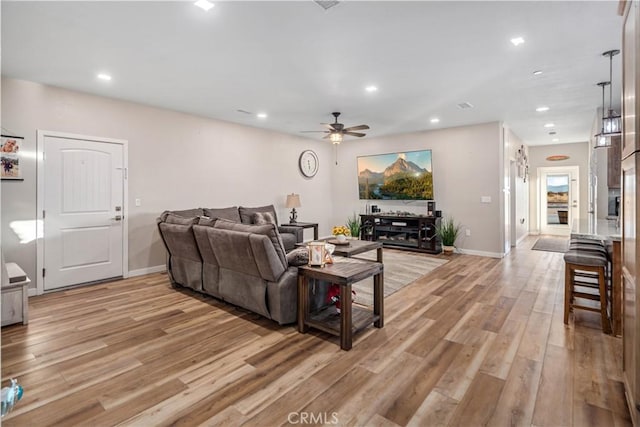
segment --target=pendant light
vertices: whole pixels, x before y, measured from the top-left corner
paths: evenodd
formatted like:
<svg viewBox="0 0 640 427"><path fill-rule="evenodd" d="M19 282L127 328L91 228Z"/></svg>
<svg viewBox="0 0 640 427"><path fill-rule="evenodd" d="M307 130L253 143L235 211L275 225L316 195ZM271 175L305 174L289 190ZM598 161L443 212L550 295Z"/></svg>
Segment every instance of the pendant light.
<svg viewBox="0 0 640 427"><path fill-rule="evenodd" d="M612 58L621 52L618 50L608 50L601 55L609 57L610 65L610 78L609 82L602 82L597 84L602 87L603 96L602 103L602 110L603 112L601 132L596 135L595 148L607 148L612 146L612 137L621 135L621 116L614 111L612 107ZM609 85L609 108L606 115L604 115L605 108L604 101L604 89L606 85Z"/></svg>

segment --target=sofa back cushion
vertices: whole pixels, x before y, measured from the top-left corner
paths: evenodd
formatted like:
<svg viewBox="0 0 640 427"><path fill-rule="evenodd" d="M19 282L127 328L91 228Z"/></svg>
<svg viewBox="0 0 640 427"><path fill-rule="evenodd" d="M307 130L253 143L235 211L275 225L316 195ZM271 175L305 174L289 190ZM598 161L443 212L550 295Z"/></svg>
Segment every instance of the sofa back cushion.
<svg viewBox="0 0 640 427"><path fill-rule="evenodd" d="M198 248L203 261L203 262L217 266L218 266L218 263L213 252L211 245L211 240L210 231L214 229L212 226L194 225L193 227L193 231Z"/></svg>
<svg viewBox="0 0 640 427"><path fill-rule="evenodd" d="M161 222L158 226L167 247L167 249L172 257L180 257L201 262L201 258L195 239L193 231L193 225L175 224L176 223Z"/></svg>
<svg viewBox="0 0 640 427"><path fill-rule="evenodd" d="M242 221L241 220L237 205L226 208L203 208L204 215L212 219L223 219L238 222Z"/></svg>
<svg viewBox="0 0 640 427"><path fill-rule="evenodd" d="M188 226L193 225L198 223L200 217L185 217L177 215L173 213L168 213L164 220L165 223L172 224L184 225Z"/></svg>
<svg viewBox="0 0 640 427"><path fill-rule="evenodd" d="M275 221L276 226L278 222L277 220L277 216L273 205L265 205L267 206L255 207L239 207L239 211L241 222L246 224L250 224L254 223L253 220L253 215L257 212L267 212L271 213Z"/></svg>
<svg viewBox="0 0 640 427"><path fill-rule="evenodd" d="M171 214L176 215L181 217L190 218L198 217L203 215L203 209L199 208L192 209L180 210L168 211L164 211L161 216L161 220L165 222L167 215Z"/></svg>
<svg viewBox="0 0 640 427"><path fill-rule="evenodd" d="M222 229L264 235L269 238L280 262L285 269L287 265L285 248L276 226L274 224L256 225L239 223L223 220L218 220L213 227L216 229Z"/></svg>
<svg viewBox="0 0 640 427"><path fill-rule="evenodd" d="M221 269L236 271L251 276L258 277L264 280L273 282L277 281L287 268L282 262L274 247L273 243L267 234L259 233L253 233L235 230L221 229L215 227L209 231L211 247Z"/></svg>

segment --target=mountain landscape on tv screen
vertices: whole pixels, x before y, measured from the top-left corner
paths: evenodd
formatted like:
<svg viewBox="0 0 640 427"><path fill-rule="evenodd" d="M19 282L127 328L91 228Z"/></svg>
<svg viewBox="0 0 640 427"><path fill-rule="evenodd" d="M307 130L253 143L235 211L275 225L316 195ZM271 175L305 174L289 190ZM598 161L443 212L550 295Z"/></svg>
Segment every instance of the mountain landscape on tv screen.
<svg viewBox="0 0 640 427"><path fill-rule="evenodd" d="M399 156L396 160L382 171L373 171L368 168L360 171L358 176L359 190L359 199L365 199L429 200L433 198L433 183L432 172L415 164L414 162L406 160L403 156Z"/></svg>

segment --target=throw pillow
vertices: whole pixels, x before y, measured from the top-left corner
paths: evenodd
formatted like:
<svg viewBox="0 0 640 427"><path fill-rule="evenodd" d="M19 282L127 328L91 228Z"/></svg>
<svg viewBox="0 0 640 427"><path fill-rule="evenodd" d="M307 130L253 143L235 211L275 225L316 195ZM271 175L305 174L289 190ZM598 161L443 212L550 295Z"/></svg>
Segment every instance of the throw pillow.
<svg viewBox="0 0 640 427"><path fill-rule="evenodd" d="M286 255L287 261L289 266L295 266L295 267L304 265L308 264L309 258L309 252L307 248L298 248L293 250Z"/></svg>
<svg viewBox="0 0 640 427"><path fill-rule="evenodd" d="M274 217L272 213L268 212L257 212L252 215L252 220L253 224L259 225L272 224L276 225L276 222Z"/></svg>

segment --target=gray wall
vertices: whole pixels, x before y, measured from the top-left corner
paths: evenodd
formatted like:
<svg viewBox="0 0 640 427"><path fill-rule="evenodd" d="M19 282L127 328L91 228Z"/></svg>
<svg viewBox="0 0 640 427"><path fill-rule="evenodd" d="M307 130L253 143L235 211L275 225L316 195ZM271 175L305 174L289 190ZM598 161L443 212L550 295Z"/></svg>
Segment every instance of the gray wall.
<svg viewBox="0 0 640 427"><path fill-rule="evenodd" d="M500 201L501 189L500 176L502 171L499 155L501 147L501 125L497 122L484 124L359 140L346 141L338 146L338 165L332 165L333 173L332 193L334 206L332 220L333 224L341 224L354 212L364 214L367 202L358 200L357 170L357 156L428 149L432 150L435 199L438 210L442 210L444 216L452 216L466 228L471 229L471 236L462 236L456 245L468 253L482 253L488 255L496 255L502 252L501 247ZM385 211L405 211L419 213L426 213L426 202L374 201ZM490 196L492 201L488 204L480 203L481 196Z"/></svg>
<svg viewBox="0 0 640 427"><path fill-rule="evenodd" d="M2 78L2 126L13 134L25 137L23 148L23 181L1 181L1 214L2 248L8 261L18 262L31 278L35 278L36 242L21 243L9 225L14 221L36 221L36 129L129 140L129 271L141 272L164 264L165 256L155 225L155 218L165 209L275 204L281 222L287 222L289 212L284 206L286 194L294 192L301 194L300 220L320 222L320 236L329 235L331 226L344 223L353 212L364 213L365 203L358 200L356 158L360 155L424 149L433 149L434 186L437 208L452 216L471 231L471 236L462 236L458 244L465 252L497 256L501 254L503 232L501 223L502 127L499 122L386 137L346 141L338 147L338 165L335 164L334 147L325 141L313 140L62 89L25 81ZM298 171L298 157L303 149L314 149L320 158L320 170L314 179L304 179ZM426 209L425 202L399 203L382 205L384 210L403 210L423 213ZM491 196L491 204L480 203L481 196ZM135 206L135 198L143 200L140 207Z"/></svg>
<svg viewBox="0 0 640 427"><path fill-rule="evenodd" d="M276 207L280 221L288 222L288 211L284 206L287 193L295 192L301 195L302 206L299 210L300 220L320 221L320 232L327 234L332 207L330 197L317 197L330 193L330 147L326 143L259 129L61 89L30 82L2 78L2 126L16 135L25 137L23 148L23 181L1 181L2 219L2 248L8 261L18 262L33 280L35 276L36 245L34 241L22 245L9 225L15 220L36 220L36 130L40 129L128 140L129 164L129 270L137 270L165 264L165 254L156 229L155 219L163 210L196 207L221 207L233 205L254 206L273 203ZM314 149L320 158L320 170L314 179L305 179L298 171L298 157L303 149ZM135 198L142 198L142 206L135 207Z"/></svg>

